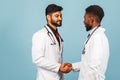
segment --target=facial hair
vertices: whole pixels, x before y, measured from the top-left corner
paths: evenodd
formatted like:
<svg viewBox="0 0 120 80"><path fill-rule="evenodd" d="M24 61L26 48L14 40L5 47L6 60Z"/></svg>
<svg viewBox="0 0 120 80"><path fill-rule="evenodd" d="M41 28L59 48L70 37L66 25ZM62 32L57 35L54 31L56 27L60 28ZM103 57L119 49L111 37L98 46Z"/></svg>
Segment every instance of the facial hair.
<svg viewBox="0 0 120 80"><path fill-rule="evenodd" d="M90 31L92 28L92 26L86 23L85 22L86 31Z"/></svg>
<svg viewBox="0 0 120 80"><path fill-rule="evenodd" d="M51 19L51 24L52 24L57 27L60 27L62 24L62 20L56 21L55 21ZM58 22L59 22L59 23L58 24Z"/></svg>

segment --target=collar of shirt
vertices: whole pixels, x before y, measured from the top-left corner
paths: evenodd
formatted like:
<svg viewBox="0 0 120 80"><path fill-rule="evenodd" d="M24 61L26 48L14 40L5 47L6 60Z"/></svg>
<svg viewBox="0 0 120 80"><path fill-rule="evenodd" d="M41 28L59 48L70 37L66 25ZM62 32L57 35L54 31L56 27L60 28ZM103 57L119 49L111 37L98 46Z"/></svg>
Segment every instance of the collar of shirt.
<svg viewBox="0 0 120 80"><path fill-rule="evenodd" d="M100 26L97 26L95 27L91 30L89 34L91 35L94 30L98 27Z"/></svg>
<svg viewBox="0 0 120 80"><path fill-rule="evenodd" d="M51 29L54 34L55 36L55 33L59 30L56 29L55 31L48 23L47 26Z"/></svg>
<svg viewBox="0 0 120 80"><path fill-rule="evenodd" d="M58 31L58 29L54 30L52 27L51 28L49 24L46 25L51 29L55 36L56 31L57 33ZM58 33L60 37L62 42L64 41L60 35L59 33Z"/></svg>

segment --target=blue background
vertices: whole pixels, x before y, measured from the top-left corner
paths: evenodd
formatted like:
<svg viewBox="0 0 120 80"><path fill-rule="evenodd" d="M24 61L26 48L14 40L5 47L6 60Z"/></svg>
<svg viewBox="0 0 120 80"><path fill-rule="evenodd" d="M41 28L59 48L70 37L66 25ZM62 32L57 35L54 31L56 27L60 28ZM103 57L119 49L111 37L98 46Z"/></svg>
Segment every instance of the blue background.
<svg viewBox="0 0 120 80"><path fill-rule="evenodd" d="M61 28L59 28L59 31L64 40L64 52L63 54L64 62L70 62L72 63L80 61L81 57L81 53L83 46L83 44L85 40L88 33L89 32L86 32L84 27L83 20L84 13L85 8L92 4L97 4L104 8L105 14L105 16L102 22L103 27L106 28L106 33L108 37L110 45L110 55L108 68L106 74L106 80L119 80L120 78L120 69L119 71L120 65L120 55L119 51L120 47L120 36L119 32L120 26L119 27L120 17L120 11L119 6L120 1L118 0L0 0L0 80L35 80L36 78L36 73L37 71L35 66L32 62L31 52L32 42L32 37L33 33L37 31L43 27L46 23L46 21L44 11L47 5L53 3L58 4L56 5L60 5L65 9L62 11L63 15L63 24ZM77 80L78 78L78 72L70 72L69 74L65 74L65 76L66 80Z"/></svg>

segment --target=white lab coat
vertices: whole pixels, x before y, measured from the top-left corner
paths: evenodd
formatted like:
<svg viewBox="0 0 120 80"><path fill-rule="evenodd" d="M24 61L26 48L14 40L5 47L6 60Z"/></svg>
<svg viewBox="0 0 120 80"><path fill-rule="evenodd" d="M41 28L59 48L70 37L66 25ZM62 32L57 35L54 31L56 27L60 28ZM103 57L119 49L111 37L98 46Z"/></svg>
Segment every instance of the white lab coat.
<svg viewBox="0 0 120 80"><path fill-rule="evenodd" d="M49 27L47 25L45 29L45 27L34 34L32 40L32 55L33 63L35 63L37 67L38 72L37 73L37 80L63 80L63 76L62 73L59 72L60 65L62 62L62 49L63 51L61 39L60 40L60 46L59 48L59 44L53 33ZM56 44L54 45L50 45L54 42L51 39L51 38L56 41L55 42ZM51 34L48 35L48 31L50 32ZM48 30L47 32L47 28Z"/></svg>
<svg viewBox="0 0 120 80"><path fill-rule="evenodd" d="M85 46L85 54L82 54L82 57L81 62L73 63L73 70L75 71L79 71L80 69L80 72L78 80L105 80L105 74L108 62L109 56L109 46L107 38L104 32L105 30L104 28L100 27L93 33L93 34L86 45ZM90 33L92 33L92 31L96 28L92 29Z"/></svg>

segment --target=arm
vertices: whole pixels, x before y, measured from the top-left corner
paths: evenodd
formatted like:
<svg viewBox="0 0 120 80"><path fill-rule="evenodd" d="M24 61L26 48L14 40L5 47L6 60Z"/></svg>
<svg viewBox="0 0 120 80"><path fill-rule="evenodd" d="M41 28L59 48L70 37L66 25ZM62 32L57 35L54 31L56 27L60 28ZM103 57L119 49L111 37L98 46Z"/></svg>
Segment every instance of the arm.
<svg viewBox="0 0 120 80"><path fill-rule="evenodd" d="M73 63L72 66L72 70L78 72L76 71L80 71L80 68L81 62L75 62L77 63Z"/></svg>

